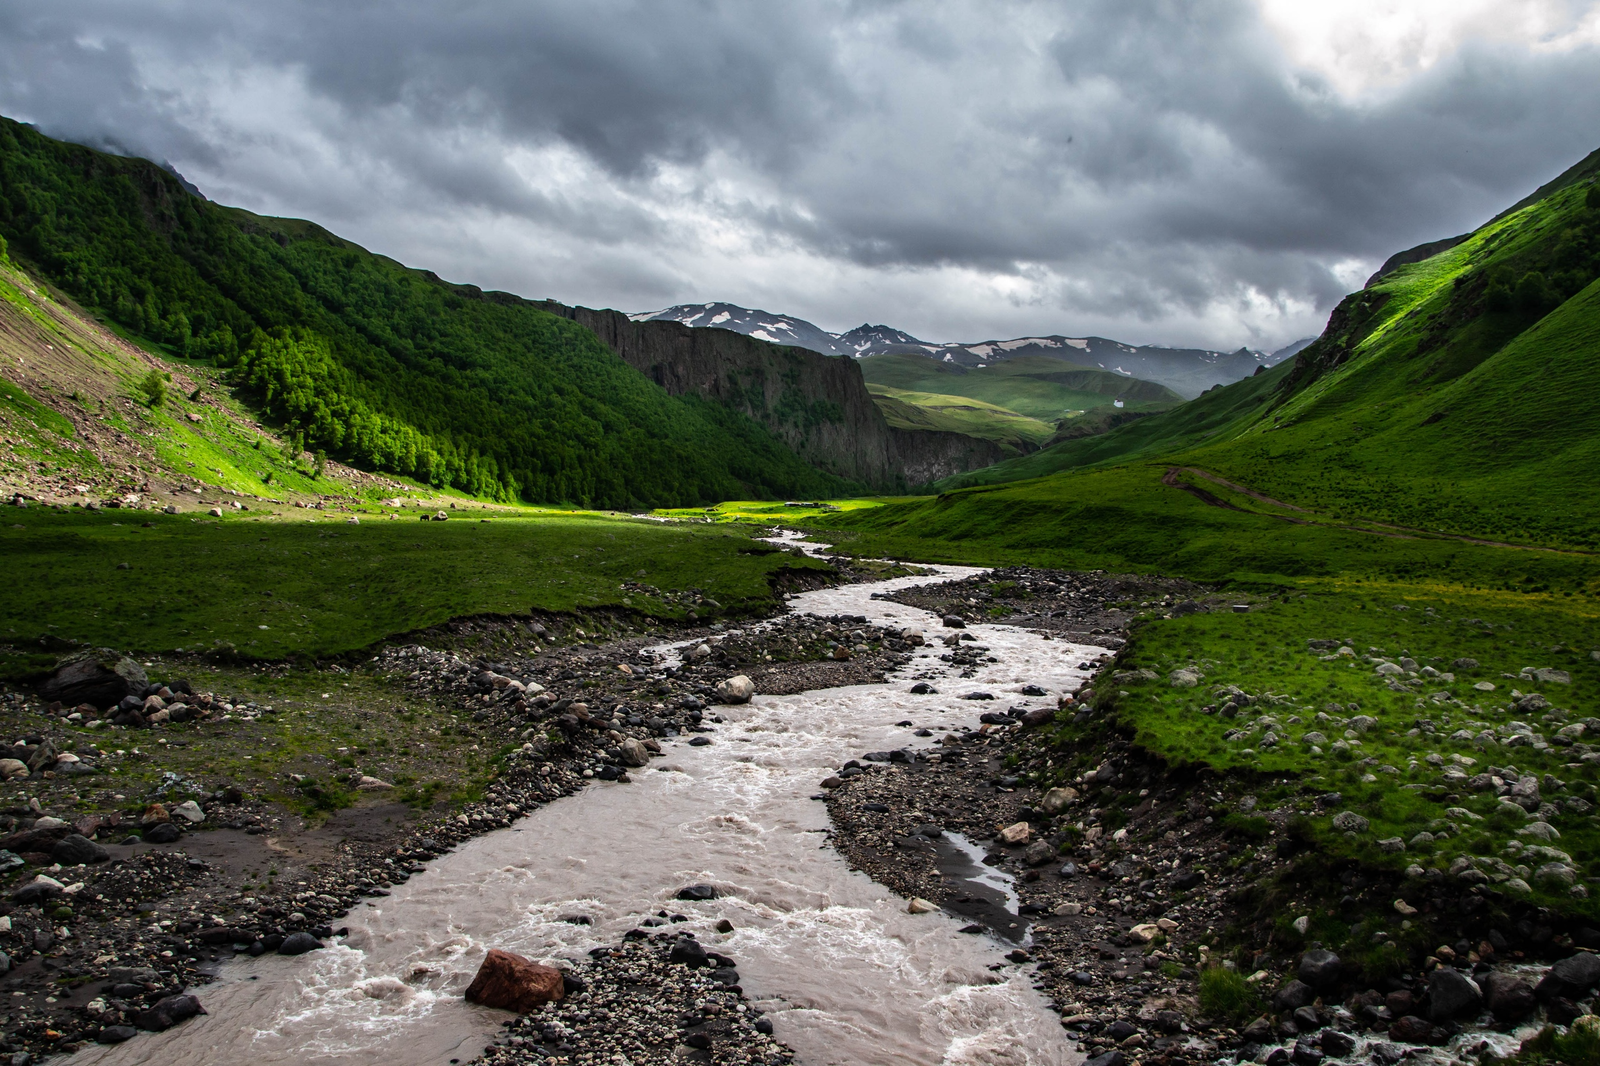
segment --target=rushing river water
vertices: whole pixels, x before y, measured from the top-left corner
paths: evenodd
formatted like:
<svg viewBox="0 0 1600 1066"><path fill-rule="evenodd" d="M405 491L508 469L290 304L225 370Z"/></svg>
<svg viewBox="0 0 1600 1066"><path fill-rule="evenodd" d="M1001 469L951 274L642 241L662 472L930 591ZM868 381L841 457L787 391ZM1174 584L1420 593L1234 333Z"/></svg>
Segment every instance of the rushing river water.
<svg viewBox="0 0 1600 1066"><path fill-rule="evenodd" d="M995 658L970 679L954 677L928 646L891 683L820 690L792 696L759 696L748 706L718 709L723 721L706 748L674 743L630 784L597 783L439 858L388 896L351 910L348 939L302 958L241 958L224 965L219 981L198 991L209 1014L170 1031L76 1054L75 1066L346 1063L379 1066L439 1066L471 1059L492 1039L506 1015L465 1003L461 995L489 946L547 959L576 959L592 947L611 944L659 909L686 914L699 940L738 960L742 987L804 1064L987 1064L1063 1066L1080 1058L1022 970L996 968L1009 944L957 932L965 920L942 914L909 915L904 901L848 867L824 839L828 821L816 784L847 759L912 743L904 719L939 730L973 723L978 709L1052 701L1085 679L1077 664L1101 651L1004 626L974 625L970 630ZM940 632L937 617L871 595L979 573L971 568L939 567L936 574L810 592L790 599L796 613L863 615L873 622ZM723 897L703 904L673 901L677 888L697 881L717 885ZM909 695L911 677L933 676L939 695ZM1011 703L975 704L958 698L976 688ZM1048 689L1049 697L1029 701L1017 694L1028 683ZM725 916L736 926L730 935L712 929ZM592 918L590 927L561 920L578 913Z"/></svg>

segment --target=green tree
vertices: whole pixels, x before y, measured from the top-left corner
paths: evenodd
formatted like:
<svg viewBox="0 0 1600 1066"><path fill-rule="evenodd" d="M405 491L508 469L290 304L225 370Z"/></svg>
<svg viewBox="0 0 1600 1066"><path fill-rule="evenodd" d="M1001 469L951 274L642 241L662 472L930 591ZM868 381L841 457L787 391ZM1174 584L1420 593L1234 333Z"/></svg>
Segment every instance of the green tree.
<svg viewBox="0 0 1600 1066"><path fill-rule="evenodd" d="M314 454L313 478L322 478L326 467L327 455L325 451L319 449Z"/></svg>
<svg viewBox="0 0 1600 1066"><path fill-rule="evenodd" d="M1585 196L1585 206L1591 210L1600 210L1600 184L1591 184ZM0 243L0 252L3 252L3 243Z"/></svg>
<svg viewBox="0 0 1600 1066"><path fill-rule="evenodd" d="M168 392L167 386L168 376L159 371L152 369L138 382L136 388L148 408L159 408L165 404Z"/></svg>

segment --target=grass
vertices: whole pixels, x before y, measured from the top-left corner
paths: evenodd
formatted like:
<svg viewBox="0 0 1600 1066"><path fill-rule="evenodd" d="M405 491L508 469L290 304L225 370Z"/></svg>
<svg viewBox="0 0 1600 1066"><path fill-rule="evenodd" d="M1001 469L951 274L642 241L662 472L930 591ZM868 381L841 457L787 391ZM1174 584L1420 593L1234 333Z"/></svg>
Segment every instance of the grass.
<svg viewBox="0 0 1600 1066"><path fill-rule="evenodd" d="M1201 971L1199 983L1199 998L1202 1012L1207 1016L1240 1025L1259 1014L1262 1008L1262 999L1255 987L1247 982L1244 976L1235 970L1213 965Z"/></svg>
<svg viewBox="0 0 1600 1066"><path fill-rule="evenodd" d="M859 361L868 384L903 391L954 396L989 404L1049 424L1093 408L1110 407L1120 396L1133 410L1179 403L1181 397L1164 386L1104 370L1080 366L1044 356L1023 357L979 368L969 368L915 355L899 354L875 356Z"/></svg>
<svg viewBox="0 0 1600 1066"><path fill-rule="evenodd" d="M1586 602L1550 601L1527 596L1386 586L1321 590L1285 596L1242 615L1214 613L1148 620L1119 657L1115 676L1097 688L1097 704L1144 748L1175 766L1205 766L1249 780L1291 782L1275 799L1300 811L1300 833L1327 856L1346 856L1399 873L1412 865L1446 870L1461 856L1473 857L1496 884L1520 876L1540 903L1593 914L1593 902L1531 877L1544 861L1519 854L1534 845L1566 852L1580 871L1600 871L1600 819L1594 815L1600 768L1579 758L1557 731L1596 715L1600 675L1600 613ZM1485 771L1510 779L1531 774L1542 781L1541 797L1555 805L1559 840L1545 842L1518 832L1532 820L1467 783ZM1265 836L1265 821L1231 812L1222 821L1227 830L1245 838ZM1370 827L1352 835L1333 829L1332 816L1348 809L1367 819ZM1376 666L1412 659L1418 668L1404 683L1390 684ZM1523 674L1529 668L1560 668L1571 683L1541 682ZM1202 676L1196 687L1177 687L1168 679L1181 668ZM1531 744L1506 746L1519 728L1540 738ZM1515 706L1533 692L1545 696L1547 707ZM1376 842L1395 837L1406 844L1390 854ZM1332 806L1313 801L1329 792L1341 796ZM1063 741L1079 727L1062 726Z"/></svg>
<svg viewBox="0 0 1600 1066"><path fill-rule="evenodd" d="M1600 1029L1593 1025L1577 1024L1566 1033L1560 1033L1553 1027L1546 1026L1531 1040L1525 1041L1518 1054L1507 1061L1515 1066L1600 1066Z"/></svg>
<svg viewBox="0 0 1600 1066"><path fill-rule="evenodd" d="M232 517L221 520L114 511L95 513L36 508L12 511L0 533L0 577L11 591L0 604L0 640L18 648L65 640L156 654L232 647L249 658L343 655L392 636L480 613L520 616L540 612L621 612L666 619L746 612L772 602L771 580L780 570L825 568L819 561L797 558L726 528L701 528L582 513L547 513L480 521L461 511L448 523L370 516L362 523Z"/></svg>
<svg viewBox="0 0 1600 1066"><path fill-rule="evenodd" d="M1053 425L999 406L962 396L901 390L869 383L869 391L891 427L897 428L956 432L983 439L995 440L1016 450L1032 450L1050 439L1056 430Z"/></svg>

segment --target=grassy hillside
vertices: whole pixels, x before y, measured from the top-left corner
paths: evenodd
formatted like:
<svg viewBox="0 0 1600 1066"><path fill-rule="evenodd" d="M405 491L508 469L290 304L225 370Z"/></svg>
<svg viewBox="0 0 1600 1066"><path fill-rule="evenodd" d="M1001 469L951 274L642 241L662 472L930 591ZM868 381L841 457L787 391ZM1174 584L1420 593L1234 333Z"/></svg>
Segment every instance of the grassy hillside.
<svg viewBox="0 0 1600 1066"><path fill-rule="evenodd" d="M859 363L868 383L906 391L970 397L1050 424L1086 410L1110 406L1121 397L1128 408L1143 409L1181 402L1181 397L1161 385L1097 369L1080 367L1047 357L1025 357L973 369L908 353L869 357Z"/></svg>
<svg viewBox="0 0 1600 1066"><path fill-rule="evenodd" d="M1177 452L1214 440L1228 440L1232 431L1247 427L1262 411L1267 410L1294 364L1291 360L1239 382L1210 390L1198 398L1167 411L1150 415L1104 433L1060 441L1036 453L950 478L933 486L941 492L974 485L998 484L1151 455Z"/></svg>
<svg viewBox="0 0 1600 1066"><path fill-rule="evenodd" d="M695 397L673 398L614 355L590 331L512 296L446 283L429 273L408 269L304 222L263 218L195 198L157 166L51 140L23 125L0 118L0 233L14 257L131 338L165 355L225 368L294 443L365 467L494 498L626 507L689 503L738 496L815 494L841 488L840 481L814 471L752 420Z"/></svg>
<svg viewBox="0 0 1600 1066"><path fill-rule="evenodd" d="M868 389L889 425L896 428L959 432L970 436L997 441L1019 452L1031 451L1052 437L1055 426L1005 408L968 397L910 391L869 384Z"/></svg>

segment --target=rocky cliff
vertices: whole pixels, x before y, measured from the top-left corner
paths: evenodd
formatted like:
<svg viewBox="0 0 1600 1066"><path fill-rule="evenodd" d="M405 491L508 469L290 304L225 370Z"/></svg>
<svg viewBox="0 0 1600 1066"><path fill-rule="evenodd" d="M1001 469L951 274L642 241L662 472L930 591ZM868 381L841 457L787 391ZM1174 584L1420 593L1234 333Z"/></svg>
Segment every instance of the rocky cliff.
<svg viewBox="0 0 1600 1066"><path fill-rule="evenodd" d="M826 356L803 348L776 345L724 329L691 328L674 321L633 321L621 313L545 302L539 306L588 327L621 358L673 395L696 394L723 404L761 423L811 465L879 491L898 491L999 461L1004 455L996 444L954 433L891 430L868 393L859 365L852 359Z"/></svg>

